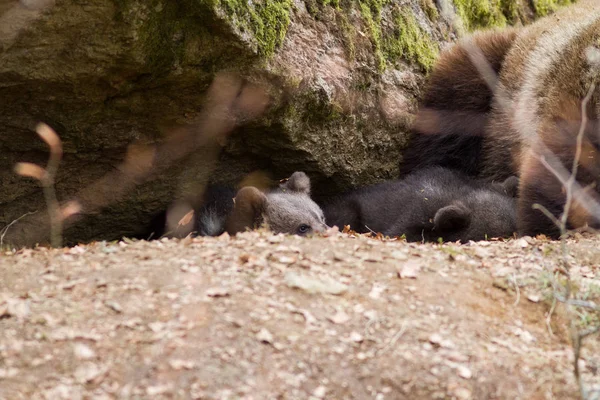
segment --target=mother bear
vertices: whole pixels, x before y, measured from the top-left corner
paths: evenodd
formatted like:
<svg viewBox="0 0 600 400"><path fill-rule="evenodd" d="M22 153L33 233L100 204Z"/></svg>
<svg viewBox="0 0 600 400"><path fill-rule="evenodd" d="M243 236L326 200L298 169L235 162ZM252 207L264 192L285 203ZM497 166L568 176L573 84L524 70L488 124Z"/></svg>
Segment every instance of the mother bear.
<svg viewBox="0 0 600 400"><path fill-rule="evenodd" d="M546 234L553 237L560 236L559 226L533 205L538 204L560 219L567 202L567 181L574 168L574 160L578 160L566 228L600 227L600 88L600 56L600 0L580 0L577 4L566 8L525 28L482 32L460 41L442 54L429 77L421 105L413 126L413 135L405 154L402 170L404 174L433 164L458 169L471 175L494 181L501 181L512 175L519 175L518 228L521 235Z"/></svg>

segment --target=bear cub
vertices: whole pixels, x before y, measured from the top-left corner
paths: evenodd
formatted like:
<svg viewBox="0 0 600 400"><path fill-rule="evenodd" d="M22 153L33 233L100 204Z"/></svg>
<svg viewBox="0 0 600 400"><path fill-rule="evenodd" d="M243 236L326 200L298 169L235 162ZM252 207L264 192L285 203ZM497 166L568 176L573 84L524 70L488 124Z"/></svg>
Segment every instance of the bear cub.
<svg viewBox="0 0 600 400"><path fill-rule="evenodd" d="M255 187L249 186L243 187L236 194L233 188L215 186L209 187L205 195L204 206L196 213L195 230L201 236L216 236L226 231L231 235L250 229L255 229L264 225L275 233L286 233L304 236L326 230L323 212L317 204L310 198L310 180L304 172L297 171L293 173L291 177L283 182L275 189L265 193Z"/></svg>
<svg viewBox="0 0 600 400"><path fill-rule="evenodd" d="M331 226L336 225L340 228L347 225L359 233L374 231L391 237L405 235L407 241L458 241L464 242L512 236L516 229L516 197L518 182L517 177L510 177L502 183L489 183L476 180L456 171L440 167L430 167L413 173L400 180L386 182L356 190L329 200L323 206L326 223Z"/></svg>

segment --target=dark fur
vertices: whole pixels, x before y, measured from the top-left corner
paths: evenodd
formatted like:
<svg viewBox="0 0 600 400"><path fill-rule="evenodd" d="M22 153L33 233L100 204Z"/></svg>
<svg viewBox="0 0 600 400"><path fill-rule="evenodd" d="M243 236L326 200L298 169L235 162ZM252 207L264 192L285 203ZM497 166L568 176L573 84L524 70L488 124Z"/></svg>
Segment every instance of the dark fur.
<svg viewBox="0 0 600 400"><path fill-rule="evenodd" d="M581 0L576 5L562 9L555 15L545 18L526 28L499 34L484 34L476 40L498 75L495 95L487 88L481 86L480 73L467 67L472 64L461 42L442 55L432 75L419 113L414 124L415 135L407 150L403 171L412 171L430 165L447 166L487 180L501 180L512 175L519 176L518 224L520 235L546 234L557 238L560 231L542 212L532 207L537 203L560 219L566 200L564 186L540 159L546 159L554 169L571 170L576 148L576 138L581 122L581 102L597 74L585 58L586 50L591 46L598 46L600 31L600 2L593 0ZM600 92L598 87L587 107L588 124L584 137L577 182L589 199L600 202L600 142L599 138ZM600 228L600 207L592 202L577 199L568 216L567 228L591 227ZM474 126L473 121L464 114L479 113L481 121Z"/></svg>
<svg viewBox="0 0 600 400"><path fill-rule="evenodd" d="M195 220L194 231L200 236L218 236L225 232L225 224L234 207L234 199L236 192L234 188L226 186L209 185L206 189L204 196L204 201L202 207L195 212Z"/></svg>
<svg viewBox="0 0 600 400"><path fill-rule="evenodd" d="M490 184L475 180L455 171L439 167L433 167L418 171L401 180L387 182L357 190L338 197L328 202L323 207L327 224L341 227L348 225L357 232L380 232L388 236L400 236L404 234L408 241L437 241L440 237L446 241L458 241L481 240L494 237L510 237L516 230L516 203L514 195L517 189L517 180L514 176L503 183Z"/></svg>

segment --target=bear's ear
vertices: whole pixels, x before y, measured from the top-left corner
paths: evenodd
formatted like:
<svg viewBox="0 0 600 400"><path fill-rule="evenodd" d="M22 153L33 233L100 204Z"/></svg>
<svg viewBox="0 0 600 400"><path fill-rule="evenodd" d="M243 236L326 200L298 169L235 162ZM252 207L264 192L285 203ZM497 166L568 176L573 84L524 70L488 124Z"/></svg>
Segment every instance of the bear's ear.
<svg viewBox="0 0 600 400"><path fill-rule="evenodd" d="M455 231L466 227L470 223L471 217L471 211L461 202L457 202L453 204L442 208L437 211L434 218L434 228L438 231Z"/></svg>
<svg viewBox="0 0 600 400"><path fill-rule="evenodd" d="M256 188L251 186L247 186L239 190L236 195L232 212L227 219L225 226L226 230L230 235L234 235L239 232L242 232L248 229L253 229L259 226L262 222L262 215L265 210L267 200L266 195Z"/></svg>
<svg viewBox="0 0 600 400"><path fill-rule="evenodd" d="M501 185L504 191L508 196L516 198L518 196L519 182L519 178L516 176L512 176L508 178L501 184Z"/></svg>
<svg viewBox="0 0 600 400"><path fill-rule="evenodd" d="M286 181L280 184L280 188L285 191L287 190L297 192L304 193L310 196L310 179L304 172L298 171L292 174L290 178Z"/></svg>

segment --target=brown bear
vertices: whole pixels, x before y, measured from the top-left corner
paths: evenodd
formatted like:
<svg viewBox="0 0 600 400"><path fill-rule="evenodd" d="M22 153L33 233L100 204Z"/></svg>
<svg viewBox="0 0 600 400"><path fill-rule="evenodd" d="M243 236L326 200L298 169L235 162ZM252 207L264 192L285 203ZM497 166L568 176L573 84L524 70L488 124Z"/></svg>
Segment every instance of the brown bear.
<svg viewBox="0 0 600 400"><path fill-rule="evenodd" d="M431 165L438 165L456 169L492 181L499 181L514 175L519 176L518 222L519 234L526 235L544 233L554 237L559 236L561 230L534 205L541 205L558 219L563 212L567 197L565 182L571 172L579 148L580 152L573 198L567 220L567 228L593 227L600 228L600 134L598 120L600 113L600 90L597 54L600 43L600 0L581 0L575 5L568 7L525 28L480 33L457 44L442 54L430 77L420 109L414 123L414 136L406 151L402 170L406 173ZM580 145L577 140L581 126L585 127ZM585 119L582 113L584 103L586 107ZM588 92L592 95L584 102Z"/></svg>

